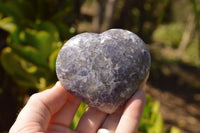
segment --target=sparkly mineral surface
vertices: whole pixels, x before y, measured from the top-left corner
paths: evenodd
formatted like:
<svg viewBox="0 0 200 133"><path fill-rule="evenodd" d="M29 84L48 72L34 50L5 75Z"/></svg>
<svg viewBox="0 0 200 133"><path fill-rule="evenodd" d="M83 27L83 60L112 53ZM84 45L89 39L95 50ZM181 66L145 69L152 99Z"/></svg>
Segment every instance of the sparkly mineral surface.
<svg viewBox="0 0 200 133"><path fill-rule="evenodd" d="M56 70L57 76L59 80L62 84L70 93L89 105L107 113L112 113L120 106L124 104L134 94L137 89L139 85L145 78L150 68L150 54L147 48L142 40L138 36L131 32L126 30L118 29L111 29L100 34L90 33L82 33L75 36L66 42L60 51L57 58L56 65Z"/></svg>

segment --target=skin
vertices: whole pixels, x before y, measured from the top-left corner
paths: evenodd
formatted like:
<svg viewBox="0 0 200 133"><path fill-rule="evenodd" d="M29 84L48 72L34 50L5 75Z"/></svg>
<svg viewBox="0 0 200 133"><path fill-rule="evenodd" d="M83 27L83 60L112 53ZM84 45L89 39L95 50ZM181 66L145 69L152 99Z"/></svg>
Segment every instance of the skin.
<svg viewBox="0 0 200 133"><path fill-rule="evenodd" d="M22 109L13 125L8 133L33 133L37 132L58 133L96 133L99 128L105 128L109 130L114 133L135 133L137 132L143 109L145 102L146 95L142 89L146 83L146 79L141 85L137 92L134 95L126 104L125 106L118 109L115 113L111 114L107 114L90 107L87 108L87 109L81 118L77 127L76 131L69 130L69 127L78 108L81 102L81 101L74 97L64 89L60 82L57 82L55 86L52 88L36 94L32 95L27 103L23 109Z"/></svg>

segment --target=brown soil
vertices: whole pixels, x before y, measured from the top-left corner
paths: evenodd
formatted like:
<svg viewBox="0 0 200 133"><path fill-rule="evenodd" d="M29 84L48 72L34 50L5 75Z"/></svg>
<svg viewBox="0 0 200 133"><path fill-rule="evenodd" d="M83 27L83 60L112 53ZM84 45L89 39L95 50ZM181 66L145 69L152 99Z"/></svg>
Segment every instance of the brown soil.
<svg viewBox="0 0 200 133"><path fill-rule="evenodd" d="M160 109L163 116L164 121L166 127L173 126L177 127L180 129L181 133L200 133L200 111L199 113L200 107L200 90L195 90L183 88L181 90L174 88L173 92L170 90L164 90L155 88L150 85L149 84L146 88L147 93L149 93L156 100L160 101L161 107Z"/></svg>
<svg viewBox="0 0 200 133"><path fill-rule="evenodd" d="M200 133L200 67L198 66L190 65L193 63L185 63L182 56L178 57L174 56L178 53L175 51L169 50L165 48L161 48L160 46L155 44L150 47L152 58L152 62L151 73L149 79L149 84L146 89L147 93L149 93L153 98L161 103L161 112L167 127L172 126L178 127L182 133Z"/></svg>

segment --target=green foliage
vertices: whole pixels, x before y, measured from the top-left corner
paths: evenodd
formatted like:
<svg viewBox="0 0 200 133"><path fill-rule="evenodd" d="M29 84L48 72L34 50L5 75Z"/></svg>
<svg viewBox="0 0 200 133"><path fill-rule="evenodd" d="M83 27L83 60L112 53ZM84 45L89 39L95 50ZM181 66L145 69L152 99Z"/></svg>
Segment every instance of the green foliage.
<svg viewBox="0 0 200 133"><path fill-rule="evenodd" d="M200 58L200 5L199 7L200 3L200 2L196 0L190 0L191 6L192 4L193 13L195 17L195 31L197 32L196 35L197 33L198 43L198 58Z"/></svg>
<svg viewBox="0 0 200 133"><path fill-rule="evenodd" d="M75 115L75 117L74 117L72 122L70 126L70 129L75 130L81 117L85 111L88 106L87 104L83 103L81 103Z"/></svg>
<svg viewBox="0 0 200 133"><path fill-rule="evenodd" d="M147 95L147 99L146 102L142 116L138 131L138 133L163 133L164 131L163 126L164 128L164 122L162 116L160 112L160 103L157 101L153 100L153 98L149 95ZM71 124L70 127L73 130L75 130L81 117L85 111L88 106L87 104L83 103L81 103ZM168 133L179 133L179 129L175 128L176 127L171 127L165 132Z"/></svg>
<svg viewBox="0 0 200 133"><path fill-rule="evenodd" d="M42 23L36 24L34 29L26 28L22 31L20 27L15 26L15 30L12 30L9 37L7 41L8 47L3 50L1 54L1 62L3 67L12 77L19 85L26 87L31 87L41 89L54 82L55 82L55 61L59 48L60 50L61 42L59 36L59 32L53 24L49 22Z"/></svg>
<svg viewBox="0 0 200 133"><path fill-rule="evenodd" d="M167 25L159 25L155 31L153 33L153 40L156 42L162 43L172 47L176 48L178 47L182 37L182 28L180 24L169 24Z"/></svg>
<svg viewBox="0 0 200 133"><path fill-rule="evenodd" d="M4 125L0 124L0 132L8 130L8 126L11 125L15 118L15 114L18 114L15 111L20 109L26 95L34 92L43 90L53 84L57 81L55 70L55 65L56 59L58 52L64 41L70 38L76 34L75 21L76 15L74 1L68 0L59 0L61 1L50 0L0 0L0 32L7 34L0 36L0 70L3 71L2 79L6 78L0 85L4 87L0 91L3 95L7 96L9 92L9 98L5 100L7 101L15 99L13 109L6 112L6 122L4 119L0 119L0 123L5 123ZM4 112L3 109L0 113Z"/></svg>
<svg viewBox="0 0 200 133"><path fill-rule="evenodd" d="M146 104L144 108L144 110L141 121L139 127L139 132L142 133L162 133L163 129L163 121L162 117L160 113L160 103L158 101L154 101L153 98L148 95L147 94L147 99ZM76 114L70 127L72 130L76 129L76 127L81 117L85 111L86 107L87 109L87 104L83 103L82 102Z"/></svg>
<svg viewBox="0 0 200 133"><path fill-rule="evenodd" d="M189 61L189 63L195 66L200 66L199 58L198 53L199 52L198 45L198 37L196 37L192 39L189 44L187 48L186 49L185 56L186 54L189 58L190 63Z"/></svg>
<svg viewBox="0 0 200 133"><path fill-rule="evenodd" d="M139 132L142 133L162 133L163 131L163 123L164 125L162 115L160 113L160 103L158 101L154 101L148 94L147 96L146 105L145 105L141 121L139 127Z"/></svg>
<svg viewBox="0 0 200 133"><path fill-rule="evenodd" d="M180 133L180 130L179 129L175 127L170 127L172 128L167 129L166 133Z"/></svg>
<svg viewBox="0 0 200 133"><path fill-rule="evenodd" d="M8 32L9 34L7 41L7 46L1 53L1 63L6 72L11 75L11 76L17 84L21 86L30 88L43 89L56 81L55 68L55 64L57 55L62 43L65 39L69 38L75 34L76 30L71 30L74 29L72 25L74 21L73 4L68 0L64 1L60 3L59 2L42 0L33 0L29 1L23 0L14 0L6 1L0 0L0 28Z"/></svg>
<svg viewBox="0 0 200 133"><path fill-rule="evenodd" d="M151 96L147 94L146 101L146 102L142 116L138 131L138 133L164 133L164 122L162 116L160 112L160 104L159 102L154 100ZM168 133L179 133L179 129L175 128L176 127L171 127L165 132Z"/></svg>
<svg viewBox="0 0 200 133"><path fill-rule="evenodd" d="M10 0L8 1L4 0L0 0L0 11L3 15L4 16L12 16L12 17L17 25L19 25L23 27L32 27L36 21L56 21L58 22L65 21L66 24L69 24L73 22L74 20L74 7L71 1L69 0L60 1L46 0L28 0L30 1L24 0Z"/></svg>

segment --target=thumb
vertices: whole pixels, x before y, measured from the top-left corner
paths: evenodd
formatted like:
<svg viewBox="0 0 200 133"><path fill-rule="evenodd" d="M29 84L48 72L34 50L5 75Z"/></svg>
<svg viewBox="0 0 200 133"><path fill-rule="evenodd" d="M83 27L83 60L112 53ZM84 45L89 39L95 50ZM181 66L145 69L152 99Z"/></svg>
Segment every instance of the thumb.
<svg viewBox="0 0 200 133"><path fill-rule="evenodd" d="M60 83L61 82L57 82L55 86L52 88L39 93L37 93L31 96L29 100L25 106L21 111L18 116L15 122L11 128L9 132L9 133L24 132L44 132L46 129L50 120L52 115L56 113L65 103L66 99L67 101L68 94L66 90L64 89Z"/></svg>

